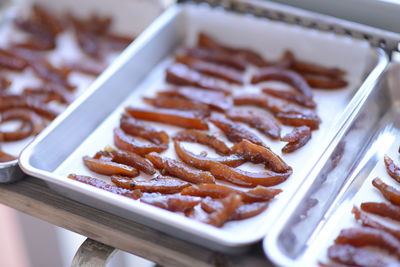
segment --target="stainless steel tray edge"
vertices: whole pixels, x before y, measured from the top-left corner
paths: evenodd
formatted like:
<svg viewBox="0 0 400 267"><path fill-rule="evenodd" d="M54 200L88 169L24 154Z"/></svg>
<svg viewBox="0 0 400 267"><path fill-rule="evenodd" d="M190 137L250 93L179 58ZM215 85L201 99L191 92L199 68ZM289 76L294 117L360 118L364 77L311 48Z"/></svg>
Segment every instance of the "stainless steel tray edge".
<svg viewBox="0 0 400 267"><path fill-rule="evenodd" d="M284 213L280 216L276 222L276 229L267 236L263 241L264 252L272 262L278 266L300 266L298 262L288 257L279 249L278 244L279 235L282 234L283 230L288 223L291 217L309 191L312 185L320 174L337 147L339 143L353 124L364 103L373 91L379 89L377 86L380 81L379 80L384 74L385 71L389 68L390 64L388 66L388 59L386 56L385 59L379 63L379 69L380 71L373 74L374 78L370 77L371 79L368 84L363 84L365 85L363 94L353 103L353 110L347 109L348 118L344 121L339 131L331 142L328 147L312 170L309 175L309 179L306 180L290 201L291 205L287 205ZM352 181L344 181L343 187L348 187Z"/></svg>

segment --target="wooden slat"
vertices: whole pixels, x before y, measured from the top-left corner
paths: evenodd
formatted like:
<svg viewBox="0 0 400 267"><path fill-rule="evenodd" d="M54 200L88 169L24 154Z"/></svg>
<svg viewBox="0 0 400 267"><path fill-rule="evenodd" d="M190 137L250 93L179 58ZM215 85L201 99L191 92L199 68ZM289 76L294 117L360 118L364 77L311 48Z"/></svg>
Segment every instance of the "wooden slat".
<svg viewBox="0 0 400 267"><path fill-rule="evenodd" d="M263 255L260 244L258 244L246 254L233 256L221 254L200 246L186 242L139 224L85 205L61 196L49 189L45 183L35 178L28 177L16 184L0 185L0 203L8 206L58 226L62 227L100 242L150 260L164 266L272 266Z"/></svg>

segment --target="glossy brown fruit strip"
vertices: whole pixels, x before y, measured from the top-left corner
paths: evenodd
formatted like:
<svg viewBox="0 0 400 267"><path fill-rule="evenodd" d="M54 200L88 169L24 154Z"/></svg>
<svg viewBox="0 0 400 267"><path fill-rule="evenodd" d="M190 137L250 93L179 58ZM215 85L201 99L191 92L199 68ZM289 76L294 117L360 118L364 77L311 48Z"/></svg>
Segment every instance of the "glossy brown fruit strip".
<svg viewBox="0 0 400 267"><path fill-rule="evenodd" d="M17 159L17 158L7 153L0 150L0 162L7 162L12 161L16 159ZM1 140L1 136L0 138Z"/></svg>
<svg viewBox="0 0 400 267"><path fill-rule="evenodd" d="M286 70L281 68L273 67L267 67L260 70L259 73L254 75L251 80L251 83L256 84L261 82L275 80L286 83L290 85L304 95L305 97L312 98L313 96L312 90L308 84L304 79L304 78L297 73L290 70Z"/></svg>
<svg viewBox="0 0 400 267"><path fill-rule="evenodd" d="M67 104L71 103L74 99L74 97L72 93L62 85L57 84L48 82L47 82L37 87L29 87L24 89L24 95L26 95L27 91L31 93L35 92L35 90L38 91L47 92L55 95L57 98L56 100L63 104Z"/></svg>
<svg viewBox="0 0 400 267"><path fill-rule="evenodd" d="M337 78L346 74L347 73L343 70L338 68L333 67L326 67L312 63L308 62L306 62L295 59L291 67L296 71L301 73L305 73L309 74L318 75L324 76L332 78Z"/></svg>
<svg viewBox="0 0 400 267"><path fill-rule="evenodd" d="M206 132L195 130L183 130L185 131L180 131L176 133L173 137L173 140L179 141L192 142L202 144L210 147L214 149L218 154L223 155L229 155L231 151L229 147L222 141L215 136Z"/></svg>
<svg viewBox="0 0 400 267"><path fill-rule="evenodd" d="M299 126L301 127L294 128L293 131L281 138L281 141L289 142L282 149L283 154L284 153L290 153L295 151L304 146L311 138L311 130L309 127L305 126Z"/></svg>
<svg viewBox="0 0 400 267"><path fill-rule="evenodd" d="M243 202L248 203L267 201L271 200L277 195L283 191L279 189L272 189L261 187L262 186L246 191L241 191L227 186L214 184L200 184L198 185L194 185L190 187L185 188L181 193L183 195L189 195L202 197L221 198L227 197L228 195L233 193L238 194L242 197Z"/></svg>
<svg viewBox="0 0 400 267"><path fill-rule="evenodd" d="M338 78L331 78L323 76L313 75L308 74L304 74L302 75L307 82L309 86L313 88L324 89L334 89L343 88L347 86L348 82L342 79Z"/></svg>
<svg viewBox="0 0 400 267"><path fill-rule="evenodd" d="M144 192L153 193L157 192L165 194L172 194L180 192L183 189L191 185L181 180L169 177L163 177L159 176L159 177L148 180L142 179L130 179L125 177L119 176L112 176L110 180L119 187L127 189L138 189Z"/></svg>
<svg viewBox="0 0 400 267"><path fill-rule="evenodd" d="M290 91L284 90L286 91L281 90L277 90L268 88L264 88L263 90L262 88L262 92L276 97L284 99L290 102L291 102L310 108L315 108L316 104L312 98L308 98L303 95L303 94L295 92L296 91Z"/></svg>
<svg viewBox="0 0 400 267"><path fill-rule="evenodd" d="M28 65L28 62L24 59L16 55L15 54L3 49L0 49L0 66L1 68L10 70L15 71L21 71L25 69Z"/></svg>
<svg viewBox="0 0 400 267"><path fill-rule="evenodd" d="M209 172L201 171L190 168L181 161L163 157L155 153L151 153L145 156L147 159L152 162L155 167L160 170L161 174L167 174L195 184L208 183L215 183L215 179Z"/></svg>
<svg viewBox="0 0 400 267"><path fill-rule="evenodd" d="M208 62L202 60L187 56L181 56L174 58L176 62L186 65L190 68L201 73L224 80L228 82L237 84L242 85L243 83L243 78L242 73L234 69L220 65Z"/></svg>
<svg viewBox="0 0 400 267"><path fill-rule="evenodd" d="M206 197L202 199L201 204L201 208L207 213L212 213L217 211L223 208L223 204L219 201L210 197Z"/></svg>
<svg viewBox="0 0 400 267"><path fill-rule="evenodd" d="M393 161L389 156L385 155L384 157L384 161L386 168L388 174L395 180L400 183L400 169Z"/></svg>
<svg viewBox="0 0 400 267"><path fill-rule="evenodd" d="M151 194L144 194L140 200L145 203L174 212L183 212L185 213L191 210L201 202L201 198L197 197L187 196L183 196L178 194L172 195L163 195L155 193Z"/></svg>
<svg viewBox="0 0 400 267"><path fill-rule="evenodd" d="M185 49L185 54L192 57L203 60L223 65L228 66L240 71L245 71L247 63L243 57L239 55L233 56L229 53L216 49L209 49L198 47Z"/></svg>
<svg viewBox="0 0 400 267"><path fill-rule="evenodd" d="M395 188L384 183L381 179L377 178L375 178L372 182L373 186L379 190L385 198L393 204L397 206L400 206L400 191Z"/></svg>
<svg viewBox="0 0 400 267"><path fill-rule="evenodd" d="M186 150L177 142L175 142L175 151L180 159L186 163L194 167L211 172L211 173L215 178L229 182L238 185L245 187L255 187L258 185L267 186L265 187L273 186L279 184L283 182L291 175L292 171L290 170L285 173L276 173L271 171L267 171L260 173L254 173L232 168L204 157L194 154Z"/></svg>
<svg viewBox="0 0 400 267"><path fill-rule="evenodd" d="M120 128L126 133L133 136L140 137L149 141L157 145L161 145L167 148L169 141L169 137L167 133L163 131L159 131L151 126L136 119L126 114L123 114L120 120Z"/></svg>
<svg viewBox="0 0 400 267"><path fill-rule="evenodd" d="M362 247L371 246L386 250L400 258L400 241L395 238L391 235L381 230L370 228L364 227L362 228L350 228L341 230L340 234L335 240L335 244L351 245L355 247Z"/></svg>
<svg viewBox="0 0 400 267"><path fill-rule="evenodd" d="M319 124L321 123L321 120L318 115L314 114L308 115L299 114L281 113L277 113L276 116L281 123L285 125L298 127L301 126L307 126L313 130L315 130L319 128Z"/></svg>
<svg viewBox="0 0 400 267"><path fill-rule="evenodd" d="M56 67L46 60L30 60L28 61L30 68L31 66L33 70L37 77L43 80L43 81L53 83L63 87L67 90L69 91L73 91L77 88L76 87L71 85L68 80L68 78L69 70L65 69L61 69Z"/></svg>
<svg viewBox="0 0 400 267"><path fill-rule="evenodd" d="M256 111L249 108L241 107L242 108L238 107L230 109L226 112L226 116L233 121L237 121L245 123L254 128L273 139L280 139L280 133L281 129L279 124L276 119L267 112L258 110Z"/></svg>
<svg viewBox="0 0 400 267"><path fill-rule="evenodd" d="M96 159L88 157L89 156L84 156L83 159L84 164L92 171L98 173L98 174L109 175L121 175L131 177L135 177L139 175L139 171L133 167L122 164L117 163L110 161L100 159Z"/></svg>
<svg viewBox="0 0 400 267"><path fill-rule="evenodd" d="M139 190L131 190L120 188L111 184L108 183L100 179L95 178L87 176L71 174L68 177L68 178L93 186L106 191L134 199L139 199L142 195L141 191Z"/></svg>
<svg viewBox="0 0 400 267"><path fill-rule="evenodd" d="M169 83L182 86L193 86L213 91L221 92L229 96L232 92L228 85L208 76L194 70L183 64L176 63L166 69L166 81Z"/></svg>
<svg viewBox="0 0 400 267"><path fill-rule="evenodd" d="M366 250L362 248L357 248L350 245L340 245L336 244L329 247L328 250L328 256L331 260L346 264L353 266L374 267L378 267L390 266L387 262L383 260L381 256L371 251Z"/></svg>
<svg viewBox="0 0 400 267"><path fill-rule="evenodd" d="M154 98L144 97L143 100L147 103L155 107L160 108L170 109L183 110L195 111L201 114L205 117L209 116L211 112L210 113L210 108L205 104L197 102L190 100L174 97L160 97Z"/></svg>
<svg viewBox="0 0 400 267"><path fill-rule="evenodd" d="M225 198L221 199L220 201L223 206L222 209L220 209L208 215L208 218L204 222L213 225L217 227L222 227L224 224L226 222L231 218L241 203L242 200L240 195L235 194L231 194Z"/></svg>
<svg viewBox="0 0 400 267"><path fill-rule="evenodd" d="M266 210L269 204L268 202L253 202L255 203L247 204L243 204L238 207L231 219L234 220L242 220L250 218L260 214L261 213L265 210Z"/></svg>
<svg viewBox="0 0 400 267"><path fill-rule="evenodd" d="M39 115L47 119L51 120L55 118L58 114L57 112L44 103L28 96L10 95L4 96L0 95L0 111L2 111L14 108L24 108L29 109L33 111Z"/></svg>
<svg viewBox="0 0 400 267"><path fill-rule="evenodd" d="M15 141L23 139L31 135L36 135L45 127L45 123L43 119L33 111L27 109L23 109L17 108L19 109L10 109L0 112L0 124L9 121L19 121L23 123L27 123L27 127L23 127L14 131L0 131L0 141Z"/></svg>
<svg viewBox="0 0 400 267"><path fill-rule="evenodd" d="M209 36L203 33L200 33L198 37L198 46L210 49L214 49L219 50L228 54L230 54L233 56L239 56L249 63L259 67L264 67L269 65L270 63L266 62L263 58L262 56L255 52L248 49L238 48L233 48L225 46L220 44Z"/></svg>
<svg viewBox="0 0 400 267"><path fill-rule="evenodd" d="M131 152L136 153L142 156L147 154L151 152L161 152L167 149L168 149L168 145L162 144L159 145L155 144L146 144L140 143L136 141L125 133L121 128L117 128L115 129L114 130L114 142L115 146L122 150L123 150Z"/></svg>
<svg viewBox="0 0 400 267"><path fill-rule="evenodd" d="M360 207L363 211L371 213L377 215L389 218L400 222L400 207L385 203L369 202L364 202L366 203L362 203Z"/></svg>
<svg viewBox="0 0 400 267"><path fill-rule="evenodd" d="M352 212L353 213L356 220L360 222L362 226L378 229L382 230L391 234L400 241L400 231L385 226L378 222L374 220L366 214L361 212L357 207L353 207Z"/></svg>
<svg viewBox="0 0 400 267"><path fill-rule="evenodd" d="M226 97L224 93L212 91L207 91L199 89L188 87L178 87L174 88L169 89L171 90L158 92L158 96L179 97L187 99L208 105L211 109L219 111L224 111L232 107L232 100L230 97Z"/></svg>
<svg viewBox="0 0 400 267"><path fill-rule="evenodd" d="M317 116L314 110L308 109L275 97L266 94L246 93L247 94L242 94L234 96L234 105L251 105L260 107L266 109L274 114L279 113L298 114L306 116Z"/></svg>
<svg viewBox="0 0 400 267"><path fill-rule="evenodd" d="M281 158L270 149L267 147L257 145L246 140L244 140L235 145L231 149L232 153L239 155L245 158L246 160L256 164L263 163L267 169L268 168L276 172L283 173L293 169L285 163L282 158Z"/></svg>
<svg viewBox="0 0 400 267"><path fill-rule="evenodd" d="M136 153L114 149L110 147L108 147L103 151L97 152L96 155L100 154L100 155L108 157L114 162L127 165L142 171L147 174L152 175L156 172L152 164L148 161Z"/></svg>
<svg viewBox="0 0 400 267"><path fill-rule="evenodd" d="M247 140L253 143L260 145L264 145L262 140L256 135L240 125L228 119L223 115L219 114L212 114L211 118L210 116L210 121L222 131L230 141L236 143L245 140Z"/></svg>
<svg viewBox="0 0 400 267"><path fill-rule="evenodd" d="M148 109L142 108L126 107L126 112L135 118L163 123L181 127L191 129L208 130L208 124L202 120L203 118L201 115L195 112L186 111L182 111L163 109Z"/></svg>

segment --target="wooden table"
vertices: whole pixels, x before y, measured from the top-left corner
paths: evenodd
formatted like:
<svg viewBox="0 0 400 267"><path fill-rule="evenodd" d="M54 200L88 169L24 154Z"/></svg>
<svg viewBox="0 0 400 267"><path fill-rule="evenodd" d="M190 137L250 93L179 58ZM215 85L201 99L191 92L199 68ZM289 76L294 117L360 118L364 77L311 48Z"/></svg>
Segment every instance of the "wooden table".
<svg viewBox="0 0 400 267"><path fill-rule="evenodd" d="M147 259L163 266L262 266L267 267L272 265L264 256L260 243L253 246L247 253L240 255L230 255L222 254L194 244L186 242L145 226L82 204L59 195L50 189L43 181L31 177L27 177L21 181L13 184L0 184L0 203L50 223L90 238L84 243L74 260L75 264L79 261L82 266L82 258L88 246L100 245L96 252L104 251L104 260L116 248ZM101 263L101 257L97 257L98 262ZM98 241L92 243L90 239Z"/></svg>

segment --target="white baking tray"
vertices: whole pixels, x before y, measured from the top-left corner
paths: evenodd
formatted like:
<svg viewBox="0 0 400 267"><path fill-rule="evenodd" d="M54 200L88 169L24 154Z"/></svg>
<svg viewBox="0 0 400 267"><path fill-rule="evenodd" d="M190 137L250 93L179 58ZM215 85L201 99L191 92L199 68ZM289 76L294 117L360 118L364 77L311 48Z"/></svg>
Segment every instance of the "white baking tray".
<svg viewBox="0 0 400 267"><path fill-rule="evenodd" d="M25 172L44 180L61 193L76 200L133 220L141 222L178 237L221 251L234 251L262 239L274 226L275 220L285 207L300 185L307 179L307 175L353 110L368 94L375 81L387 64L387 58L381 50L370 47L367 42L337 35L238 14L208 7L185 4L172 6L160 17L137 39L80 100L74 103L59 119L56 124L48 128L29 146L25 149L20 158L20 165ZM318 131L313 132L313 136L308 145L292 154L283 156L286 162L293 167L294 173L287 181L279 186L284 191L271 204L265 212L251 219L228 223L219 229L155 207L121 197L66 178L66 174L73 173L94 175L82 165L82 156L93 154L107 145L112 144L112 129L116 127L123 107L129 104L140 105L141 96L150 95L164 83L164 70L171 60L170 55L183 45L193 45L200 30L215 37L227 45L250 48L260 53L267 59L278 59L285 49L291 49L301 59L329 66L336 66L346 70L349 83L347 88L334 91L315 91L315 97L322 122ZM263 139L275 152L279 152L284 144ZM257 172L258 166L251 165L246 167ZM167 131L177 130L173 127L165 127ZM168 151L166 155L173 157L174 153ZM283 128L286 133L290 128Z"/></svg>
<svg viewBox="0 0 400 267"><path fill-rule="evenodd" d="M111 31L130 36L137 36L161 13L163 9L160 1L152 0L119 0L117 5L111 0L60 1L44 0L27 1L22 0L20 1L15 1L4 7L2 11L2 23L0 29L0 46L6 46L13 41L21 40L24 36L14 28L12 19L27 13L32 3L37 3L42 5L47 9L52 11L56 14L63 14L70 12L78 17L87 17L93 14L97 14L111 17L113 21ZM60 34L57 39L57 50L51 52L48 59L56 66L65 62L78 61L82 60L83 54L78 47L71 31L69 32ZM13 84L9 90L14 93L19 93L26 86L34 86L41 83L29 69L21 73L5 73L13 78ZM17 168L17 160L10 162L0 163L0 182L12 182L17 180L22 176L20 172ZM82 94L90 85L94 81L93 77L77 73L73 73L69 78L70 82L78 87L74 94L75 98ZM25 139L14 142L5 142L1 144L2 150L13 155L18 155L22 149L34 139L32 136ZM109 65L120 53L115 52L110 54L106 59Z"/></svg>

